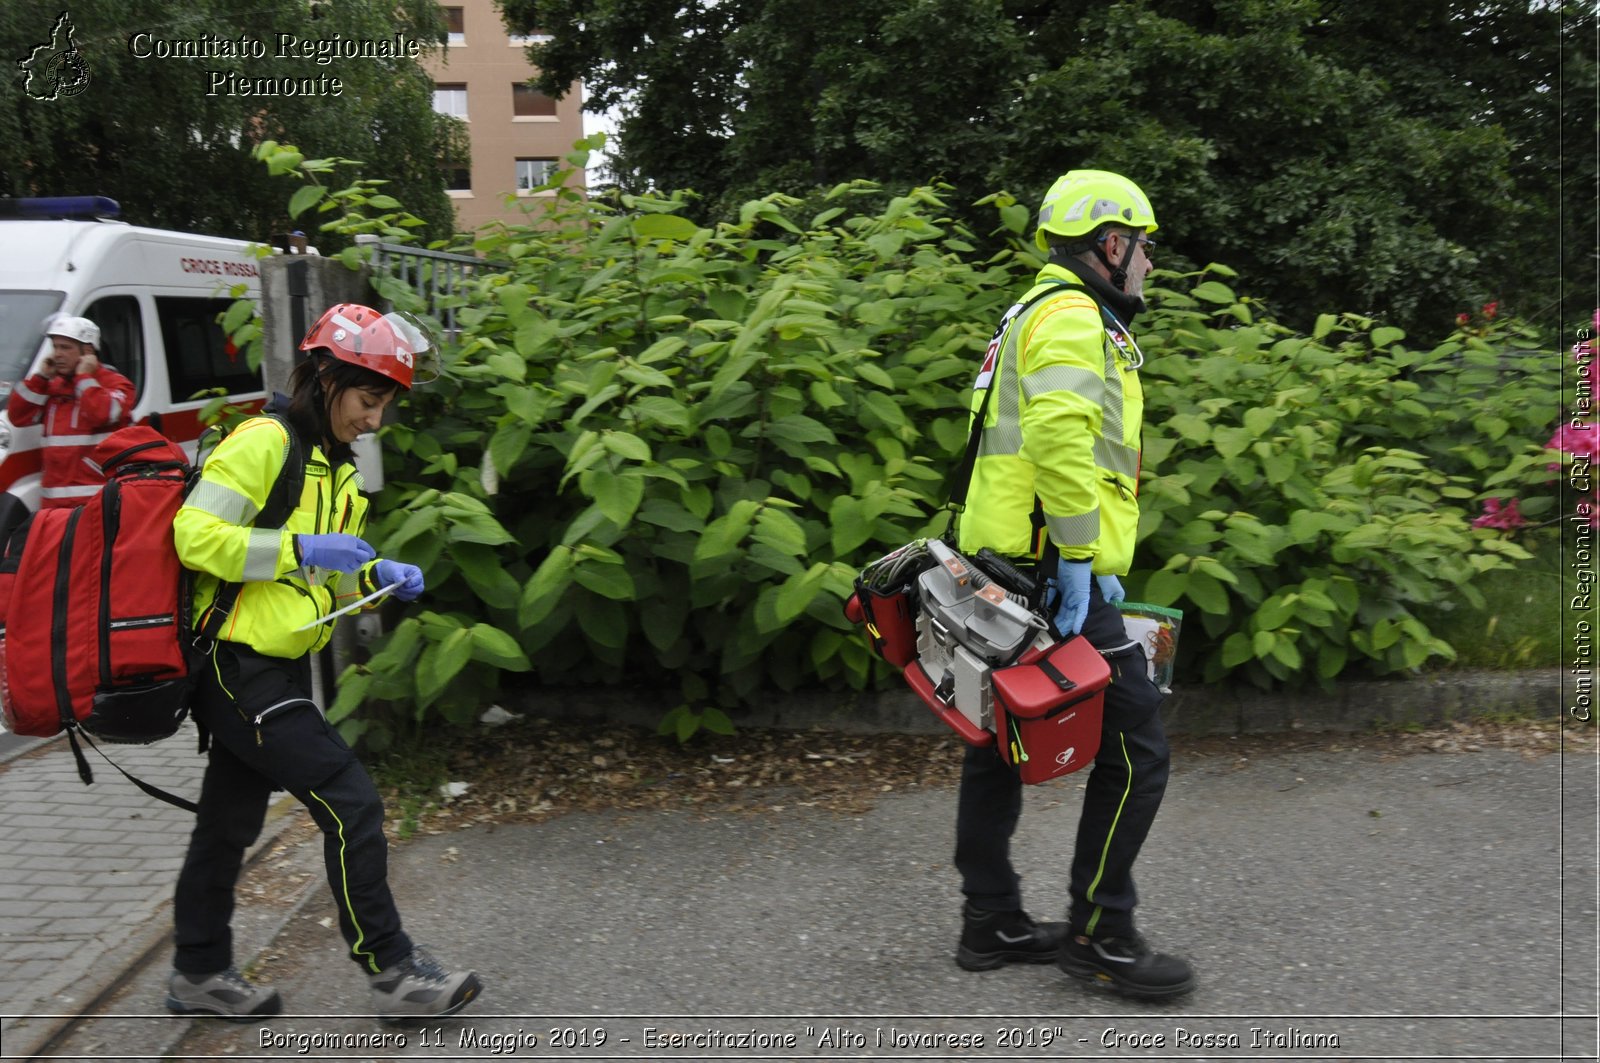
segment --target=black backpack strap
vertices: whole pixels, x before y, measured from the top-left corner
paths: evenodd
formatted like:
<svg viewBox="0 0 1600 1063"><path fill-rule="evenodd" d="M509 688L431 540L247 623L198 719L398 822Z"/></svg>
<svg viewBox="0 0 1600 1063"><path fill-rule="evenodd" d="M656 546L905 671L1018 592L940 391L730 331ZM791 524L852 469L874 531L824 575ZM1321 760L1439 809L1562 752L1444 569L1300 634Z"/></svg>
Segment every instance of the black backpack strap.
<svg viewBox="0 0 1600 1063"><path fill-rule="evenodd" d="M81 728L74 725L66 729L69 741L77 766L79 776L87 786L93 782L92 772L79 744L79 735L103 759L142 791L148 795L191 813L198 813L197 804L146 782L128 773L108 757Z"/></svg>
<svg viewBox="0 0 1600 1063"><path fill-rule="evenodd" d="M1083 284L1051 279L1046 287L1012 309L1004 316L990 342L996 351L996 363L974 419L965 451L953 474L950 493L946 508L959 514L963 508L981 446L984 423L1000 368L998 358L999 344L1009 327L1037 302L1064 289L1089 290Z"/></svg>
<svg viewBox="0 0 1600 1063"><path fill-rule="evenodd" d="M285 418L275 413L265 413L260 416L270 417L283 427L289 442L288 454L261 510L254 519L254 526L264 528L281 527L285 525L299 503L305 480L307 460L304 451L304 445L298 434Z"/></svg>
<svg viewBox="0 0 1600 1063"><path fill-rule="evenodd" d="M303 442L287 419L275 413L263 413L259 416L271 418L282 426L288 438L288 452L261 510L251 524L258 528L283 527L298 505L305 481L306 459ZM205 623L195 637L195 647L205 654L215 642L227 618L231 613L243 588L241 582L228 582L220 585L207 611Z"/></svg>

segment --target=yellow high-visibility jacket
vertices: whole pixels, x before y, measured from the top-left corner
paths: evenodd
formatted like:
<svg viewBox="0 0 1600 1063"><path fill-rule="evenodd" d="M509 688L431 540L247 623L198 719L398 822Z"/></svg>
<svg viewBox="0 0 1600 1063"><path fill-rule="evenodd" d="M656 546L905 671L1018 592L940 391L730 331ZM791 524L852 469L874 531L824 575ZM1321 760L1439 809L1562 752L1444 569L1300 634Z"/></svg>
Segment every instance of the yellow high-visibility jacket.
<svg viewBox="0 0 1600 1063"><path fill-rule="evenodd" d="M333 624L322 624L304 631L294 630L373 590L372 561L354 579L332 570L303 568L295 558L293 535L335 532L363 535L368 507L359 473L350 462L332 467L320 447L310 447L301 499L283 528L253 528L251 522L263 507L290 451L287 430L278 420L263 417L248 419L227 435L204 462L199 480L174 518L175 545L181 563L198 573L193 604L195 630L202 629L221 582L243 582L235 607L219 629L219 639L242 643L269 657L295 658L323 647L331 637Z"/></svg>
<svg viewBox="0 0 1600 1063"><path fill-rule="evenodd" d="M1023 303L1050 284L1074 284L1041 297L1007 324L993 356L993 395L988 404L979 453L959 526L959 549L970 554L985 546L1009 558L1039 558L1045 545L1034 526L1035 500L1042 509L1043 527L1066 560L1090 560L1097 575L1125 575L1130 569L1138 524L1137 492L1143 401L1132 340L1099 307L1076 276L1060 266L1045 265ZM987 357L970 402L974 417L981 407L991 366Z"/></svg>

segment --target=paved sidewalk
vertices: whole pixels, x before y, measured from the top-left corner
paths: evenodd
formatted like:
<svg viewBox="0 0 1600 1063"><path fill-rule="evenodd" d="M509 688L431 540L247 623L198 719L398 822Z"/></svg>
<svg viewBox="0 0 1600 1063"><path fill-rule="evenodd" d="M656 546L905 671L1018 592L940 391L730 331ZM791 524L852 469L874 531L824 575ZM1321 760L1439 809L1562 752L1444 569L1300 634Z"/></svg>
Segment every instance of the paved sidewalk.
<svg viewBox="0 0 1600 1063"><path fill-rule="evenodd" d="M0 1017L0 1058L24 1058L68 1017L78 1014L170 937L170 898L193 822L190 813L147 796L86 745L94 782L83 785L66 738L23 741L7 735L9 750L0 761ZM178 736L151 745L98 744L106 756L134 776L191 801L197 796L205 758L197 753L193 725L187 722ZM270 842L285 820L280 804L255 852Z"/></svg>
<svg viewBox="0 0 1600 1063"><path fill-rule="evenodd" d="M466 1014L419 1029L376 1024L360 972L344 957L309 833L291 827L251 875L305 884L286 899L243 891L240 953L283 992L289 1013L269 1023L233 1025L163 1014L165 909L183 838L182 824L120 781L99 778L114 836L141 833L146 890L54 931L77 976L77 1007L97 984L110 989L41 1059L703 1059L1153 1058L1595 1060L1597 762L1592 754L1529 756L1505 750L1396 756L1331 740L1322 747L1241 758L1178 754L1168 799L1138 866L1146 933L1197 962L1201 988L1179 1004L1142 1006L1090 992L1048 967L966 974L951 962L960 904L949 856L953 795L947 788L884 795L869 811L848 815L792 806L779 813L651 811L567 815L543 824L472 828L412 839L392 849L391 879L410 932L444 959L478 968L487 991ZM1016 849L1031 910L1051 918L1061 905L1080 790L1075 778L1030 789ZM50 1030L37 1011L67 981L60 974L5 988L0 1059L28 1058ZM0 769L0 801L32 785L52 807L83 791L63 750L25 757ZM789 1049L752 1053L660 1047L667 1032L701 1038L709 1030L794 1040ZM137 752L151 777L183 788L199 761L180 740ZM60 847L55 860L99 859L99 844L77 840L78 820L59 814L28 846ZM0 917L9 962L19 930L43 948L40 913ZM915 1038L983 1035L984 1050L918 1049ZM1007 1053L996 1043L1011 1029L1032 1031L1035 1045ZM369 1046L400 1031L405 1048ZM589 1041L552 1046L550 1033Z"/></svg>

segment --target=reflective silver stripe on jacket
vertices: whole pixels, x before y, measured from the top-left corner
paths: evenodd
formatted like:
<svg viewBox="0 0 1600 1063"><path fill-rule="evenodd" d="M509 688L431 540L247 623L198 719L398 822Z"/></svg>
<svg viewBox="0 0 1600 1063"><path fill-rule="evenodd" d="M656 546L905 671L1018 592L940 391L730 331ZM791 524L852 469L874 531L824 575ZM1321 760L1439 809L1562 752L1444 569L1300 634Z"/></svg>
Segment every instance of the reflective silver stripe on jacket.
<svg viewBox="0 0 1600 1063"><path fill-rule="evenodd" d="M277 577L277 566L282 544L281 529L252 529L250 533L241 580L270 582Z"/></svg>
<svg viewBox="0 0 1600 1063"><path fill-rule="evenodd" d="M1052 540L1063 546L1079 546L1091 544L1099 537L1100 519L1099 507L1086 513L1067 517L1056 517L1046 514L1044 518L1046 527Z"/></svg>
<svg viewBox="0 0 1600 1063"><path fill-rule="evenodd" d="M1097 375L1088 370L1072 366L1057 365L1047 367L1029 374L1022 382L1023 394L1030 402L1042 395L1056 391L1067 391L1079 394L1097 405L1103 404L1104 383Z"/></svg>
<svg viewBox="0 0 1600 1063"><path fill-rule="evenodd" d="M989 386L995 389L996 420L993 426L985 426L980 439L979 459L996 455L1012 455L1020 453L1022 445L1018 380L1016 365L1018 324L1050 299L1045 298L1040 300L1025 314L1016 313L1021 304L1014 304L1004 320L1004 333L994 371L998 379L992 379Z"/></svg>
<svg viewBox="0 0 1600 1063"><path fill-rule="evenodd" d="M1137 477L1140 454L1139 450L1106 437L1100 437L1095 440L1093 449L1095 462L1099 468L1132 478Z"/></svg>
<svg viewBox="0 0 1600 1063"><path fill-rule="evenodd" d="M83 447L87 448L95 446L111 436L109 432L94 434L46 434L44 444L48 447Z"/></svg>
<svg viewBox="0 0 1600 1063"><path fill-rule="evenodd" d="M185 505L215 517L224 522L241 526L250 524L260 510L246 495L213 481L201 479L185 501Z"/></svg>

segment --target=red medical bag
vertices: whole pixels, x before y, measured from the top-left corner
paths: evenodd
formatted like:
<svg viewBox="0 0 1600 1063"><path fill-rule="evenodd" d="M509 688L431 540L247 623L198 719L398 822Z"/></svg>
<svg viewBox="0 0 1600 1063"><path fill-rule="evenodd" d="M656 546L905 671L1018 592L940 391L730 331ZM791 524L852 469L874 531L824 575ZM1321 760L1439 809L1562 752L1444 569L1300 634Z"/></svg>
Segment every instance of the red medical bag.
<svg viewBox="0 0 1600 1063"><path fill-rule="evenodd" d="M1026 784L1038 783L1079 770L1094 759L1100 744L1104 691L1110 680L1110 669L1104 658L1084 637L1077 636L1042 649L1029 649L1014 666L996 669L991 675L994 695L995 731L1000 754Z"/></svg>
<svg viewBox="0 0 1600 1063"><path fill-rule="evenodd" d="M174 734L185 716L191 684L187 659L189 586L173 544L172 521L184 498L189 467L184 450L145 425L112 432L89 456L108 478L106 486L82 505L71 509L44 509L33 516L4 611L4 718L7 729L19 735L47 737L79 724L96 737L110 741L149 742Z"/></svg>

